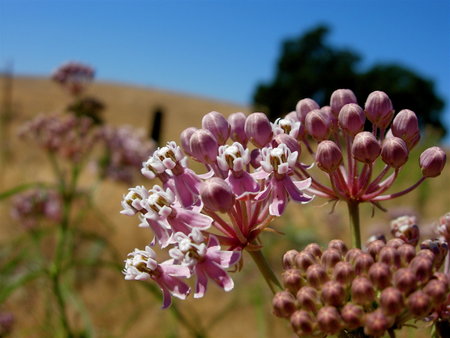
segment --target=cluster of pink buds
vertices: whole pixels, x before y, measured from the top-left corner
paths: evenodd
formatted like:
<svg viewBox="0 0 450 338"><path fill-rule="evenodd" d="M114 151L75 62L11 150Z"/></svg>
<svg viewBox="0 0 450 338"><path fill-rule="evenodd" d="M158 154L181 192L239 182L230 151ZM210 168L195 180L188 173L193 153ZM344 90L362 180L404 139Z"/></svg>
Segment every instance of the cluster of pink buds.
<svg viewBox="0 0 450 338"><path fill-rule="evenodd" d="M66 89L70 94L75 96L81 94L85 89L87 85L91 83L95 75L95 72L93 68L87 65L81 63L75 62L69 62L55 69L52 75L52 80L56 82Z"/></svg>
<svg viewBox="0 0 450 338"><path fill-rule="evenodd" d="M114 127L108 126L103 126L100 131L100 139L104 142L106 152L100 164L103 176L109 177L114 180L130 184L133 180L136 172L141 168L142 162L148 159L155 149L155 143L146 138L142 130L136 130L129 126Z"/></svg>
<svg viewBox="0 0 450 338"><path fill-rule="evenodd" d="M39 220L45 220L53 222L59 222L62 216L62 203L61 196L56 191L44 189L33 189L18 195L14 198L11 209L11 217L28 229L34 228L38 224Z"/></svg>
<svg viewBox="0 0 450 338"><path fill-rule="evenodd" d="M55 154L74 162L78 162L84 158L91 150L98 139L99 135L91 119L82 117L76 117L72 115L40 115L25 123L22 127L19 134L22 138L33 142L50 153Z"/></svg>
<svg viewBox="0 0 450 338"><path fill-rule="evenodd" d="M181 147L171 141L164 147L158 148L148 160L143 163L142 174L150 179L158 179L162 186L156 185L149 190L142 186L132 187L122 201L123 214L130 215L139 214L140 226L152 229L154 238L150 245L157 245L167 250L172 259L159 264L150 248L146 249L147 256L143 255L141 249L131 253L124 270L127 279L143 279L137 272L144 273L145 279L153 279L159 284L165 295L169 292L173 295L183 299L190 289L183 287L184 292L181 298L178 286L180 275L187 275L174 267L189 267L189 276L196 276L194 297L203 297L209 278L226 291L233 289L233 282L225 270L240 261L242 250L257 251L263 247L257 235L268 229L271 221L283 213L290 199L305 204L313 198L304 192L310 185L310 179L296 180L293 173L298 163L299 148L295 138L280 131L290 129L293 133L299 125L288 121L272 125L263 113L254 113L247 117L242 113L233 114L227 119L217 112L210 112L203 117L201 129L189 128L181 133ZM198 174L188 167L188 155L205 166L204 174ZM177 283L162 284L156 275L176 278ZM158 268L170 265L173 275ZM169 305L166 297L164 306Z"/></svg>
<svg viewBox="0 0 450 338"><path fill-rule="evenodd" d="M418 143L420 136L417 116L413 111L406 109L402 110L395 115L391 101L385 93L380 91L372 92L368 97L363 108L357 104L357 99L350 89L338 89L331 95L330 105L320 108L317 103L310 99L299 100L295 111L286 116L292 121L299 121L304 125L297 137L314 158L319 168L329 176L329 184L321 184L317 178L312 179L312 187L316 195L335 200L344 200L351 203L369 202L379 207L378 202L398 197L412 190L427 178L439 176L446 162L446 153L438 147L431 147L421 154L419 162L423 177L410 187L400 192L385 194L394 182L403 166L407 161L411 149ZM310 177L309 173L300 167L295 171L300 179ZM384 164L379 173L374 172L378 160ZM311 139L305 136L308 135L318 143L316 149L310 145ZM372 131L363 131L368 120L371 124Z"/></svg>
<svg viewBox="0 0 450 338"><path fill-rule="evenodd" d="M299 336L316 336L331 335L339 333L350 336L363 333L369 336L382 336L388 331L401 328L410 319L435 321L442 318L442 307L449 303L449 279L447 274L438 272L448 251L447 243L439 240L427 240L422 242L418 251L416 247L419 235L414 219L405 216L392 222L392 232L397 236L388 241L381 239L373 239L364 250L354 248L349 250L341 240L333 240L329 242L327 249L323 250L315 243L309 244L303 251L290 250L283 257L284 271L282 275L284 290L276 294L272 301L275 316L289 319L293 330Z"/></svg>

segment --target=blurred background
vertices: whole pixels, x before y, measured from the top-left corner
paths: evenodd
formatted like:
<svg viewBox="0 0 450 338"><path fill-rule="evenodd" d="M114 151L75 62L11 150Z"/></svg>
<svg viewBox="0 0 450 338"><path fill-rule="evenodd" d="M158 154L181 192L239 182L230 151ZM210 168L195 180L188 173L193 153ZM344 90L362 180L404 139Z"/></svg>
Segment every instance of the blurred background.
<svg viewBox="0 0 450 338"><path fill-rule="evenodd" d="M161 145L170 140L178 141L180 132L189 126L200 127L203 115L215 109L226 116L235 112L264 111L272 120L293 110L298 99L311 97L322 105L328 104L331 93L338 88L352 88L362 106L369 92L380 89L388 93L396 111L407 108L417 113L424 133L420 145L410 156L409 166L396 183L395 189L404 188L421 176L417 161L421 150L432 144L440 143L449 149L450 135L450 1L224 1L220 0L202 1L44 1L0 0L0 86L1 145L0 193L20 185L52 181L51 168L36 148L17 137L17 130L24 122L38 115L63 112L73 99L49 78L56 67L68 61L81 62L95 68L95 81L86 88L86 94L103 103L102 119L112 126L131 125ZM159 290L149 290L139 282L125 282L120 272L93 265L80 273L79 298L71 298L69 317L81 335L107 337L174 337L206 334L213 337L290 337L288 324L270 315L271 296L249 259L241 273L233 275L236 287L230 295L213 286L205 299L176 302L178 311L160 310ZM269 234L265 237L265 252L279 272L281 253L292 248L300 249L311 241L324 242L344 234L348 243L345 207L339 205L332 215L322 200L305 206L290 205L287 214L276 222L283 235ZM94 206L83 218L83 227L108 242L109 258L119 264L134 247L142 248L152 239L150 233L137 227L137 220L119 214L121 197L131 185L109 180L97 188L92 198ZM0 314L14 314L12 337L45 337L54 335L51 317L55 315L45 307L46 285L34 280L23 287L19 278L1 282ZM447 167L440 178L426 183L409 195L385 204L388 213L376 212L372 218L370 206L364 209L364 238L380 229L387 232L389 219L403 213L416 214L424 230L449 209L450 171ZM1 228L0 237L3 249L21 239L26 231L10 214L12 197L3 195L0 201ZM17 252L8 248L1 250L1 273L17 273L14 269ZM88 165L80 180L80 188L90 188L93 168ZM104 254L106 245L96 241L90 250L99 257ZM133 184L152 185L141 176ZM191 322L199 327L200 331L190 329ZM46 251L46 243L40 242L40 250Z"/></svg>

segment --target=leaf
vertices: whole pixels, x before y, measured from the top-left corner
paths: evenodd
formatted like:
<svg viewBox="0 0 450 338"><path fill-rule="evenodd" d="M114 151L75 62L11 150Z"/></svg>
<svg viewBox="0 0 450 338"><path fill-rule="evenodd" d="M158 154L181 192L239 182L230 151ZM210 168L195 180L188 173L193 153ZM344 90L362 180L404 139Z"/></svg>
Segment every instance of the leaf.
<svg viewBox="0 0 450 338"><path fill-rule="evenodd" d="M16 194L29 189L31 188L40 187L48 187L48 185L40 182L34 182L32 183L28 183L17 186L9 190L0 193L0 200L6 199Z"/></svg>
<svg viewBox="0 0 450 338"><path fill-rule="evenodd" d="M39 277L45 273L45 270L40 269L40 270L31 271L20 276L14 281L10 284L6 285L0 289L0 304L4 302L15 290L21 287Z"/></svg>

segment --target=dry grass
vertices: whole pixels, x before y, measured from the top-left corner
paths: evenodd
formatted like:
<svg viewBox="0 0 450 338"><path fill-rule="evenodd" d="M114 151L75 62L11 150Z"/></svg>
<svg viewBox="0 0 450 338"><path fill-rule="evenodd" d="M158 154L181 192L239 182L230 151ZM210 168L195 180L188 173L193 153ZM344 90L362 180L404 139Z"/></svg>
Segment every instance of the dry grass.
<svg viewBox="0 0 450 338"><path fill-rule="evenodd" d="M161 311L159 301L140 287L138 282L125 282L120 274L102 271L97 278L82 290L82 295L99 337L168 337L187 336L187 331L178 324L169 311ZM205 326L214 321L208 331L211 337L290 337L291 333L287 323L272 317L270 307L270 294L260 279L251 261L247 260L243 272L235 276L235 290L228 295L212 285L205 299L177 302L181 310L191 321ZM162 106L166 113L162 135L163 141L178 140L180 131L190 126L200 126L202 116L213 109L227 115L237 111L250 112L248 107L146 88L104 83L98 83L89 88L89 93L106 103L105 120L114 125L129 124L137 127L148 128L154 107ZM50 171L43 157L32 144L19 141L13 134L17 126L41 112L47 113L60 111L69 103L69 97L49 80L41 78L22 77L15 79L13 98L16 113L11 127L10 142L12 157L0 167L0 192L22 183L51 180ZM324 201L318 199L308 206L290 205L286 216L277 221L277 227L286 233L285 237L269 234L265 238L272 263L279 268L280 254L287 249L295 247L299 249L310 240L326 241L335 237L348 237L346 233L347 216L344 206L340 205L332 216L328 215L331 206L321 206ZM95 200L102 213L114 224L110 230L102 226L95 215L90 215L84 225L105 234L113 244L122 259L135 247L143 248L151 238L151 234L144 229L138 229L136 219L119 215L121 195L127 190L126 186L105 182L96 193ZM450 209L450 196L448 190L450 179L450 171L447 166L443 176L430 182L423 188L407 196L384 205L392 209L409 205L421 212L423 224L427 224ZM17 337L40 337L53 335L40 326L42 304L48 291L37 286L19 291L5 305L17 310ZM0 206L2 229L0 236L2 243L18 235L22 232L9 218L7 204L3 202ZM386 224L388 217L378 211L375 218L370 218L371 208L363 206L363 224L367 225L363 231L367 235L376 224ZM403 174L409 178L420 174L414 162ZM89 172L82 178L82 186L90 186ZM81 323L81 318L73 317L74 321ZM406 187L407 182L399 182L400 186ZM154 183L142 181L147 187Z"/></svg>

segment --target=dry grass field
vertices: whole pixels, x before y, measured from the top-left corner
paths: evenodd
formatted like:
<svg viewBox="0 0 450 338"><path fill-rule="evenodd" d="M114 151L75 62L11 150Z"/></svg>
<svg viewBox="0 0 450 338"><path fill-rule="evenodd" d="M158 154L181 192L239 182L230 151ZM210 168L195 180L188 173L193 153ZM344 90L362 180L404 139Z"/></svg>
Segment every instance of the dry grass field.
<svg viewBox="0 0 450 338"><path fill-rule="evenodd" d="M97 337L186 337L190 334L175 318L170 310L160 311L160 301L142 287L139 282L126 282L120 273L99 269L98 274L81 291L85 309L89 314ZM243 271L235 276L235 288L229 295L212 285L205 298L200 300L176 301L179 309L189 321L204 328L210 337L291 337L291 332L287 323L271 316L271 295L250 259L246 259ZM148 129L153 109L160 105L166 113L162 133L162 141L178 140L180 131L190 126L200 127L202 116L213 109L227 115L239 111L250 113L249 107L149 88L109 83L97 83L88 88L88 94L97 97L106 104L104 119L114 125L128 124L137 127ZM31 144L18 140L15 134L19 125L38 114L62 111L71 99L57 85L47 79L35 77L19 77L14 79L13 90L14 117L9 130L9 145L12 156L0 166L0 192L26 182L51 181L50 170L44 156ZM306 206L290 205L285 216L276 221L278 229L286 235L267 233L263 239L267 244L265 252L279 273L281 253L290 248L300 249L309 241L324 241L341 236L348 244L346 211L344 205L338 205L334 214L329 214L331 207L323 200L318 199ZM100 213L108 218L112 226L106 227L99 222L96 214L88 215L83 226L94 230L108 238L122 259L136 247L141 249L153 238L149 232L137 227L137 219L119 215L121 197L128 187L120 184L107 182L101 185L95 194L95 202ZM393 214L403 210L418 212L422 226L430 224L450 209L450 168L448 165L442 176L425 183L421 188L406 196L384 204ZM37 282L29 287L19 290L0 308L13 309L17 318L14 337L50 337L54 335L42 326L43 304L47 290ZM1 220L0 243L5 243L22 234L23 230L10 219L7 200L0 202L0 214ZM381 227L387 232L389 216L377 210L372 219L370 206L362 206L363 236ZM406 187L420 176L417 160L420 152L416 150L411 156L411 162L401 176L394 190ZM88 187L91 183L88 167L81 181L81 187ZM84 321L74 314L72 320L79 325ZM150 186L154 183L142 180L139 184ZM405 336L412 332L405 329Z"/></svg>

